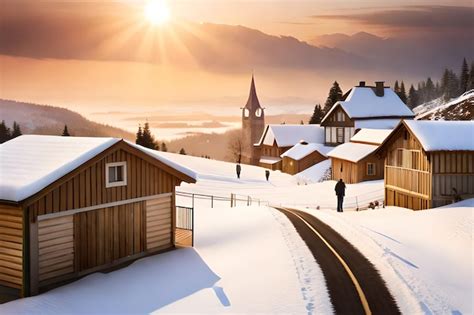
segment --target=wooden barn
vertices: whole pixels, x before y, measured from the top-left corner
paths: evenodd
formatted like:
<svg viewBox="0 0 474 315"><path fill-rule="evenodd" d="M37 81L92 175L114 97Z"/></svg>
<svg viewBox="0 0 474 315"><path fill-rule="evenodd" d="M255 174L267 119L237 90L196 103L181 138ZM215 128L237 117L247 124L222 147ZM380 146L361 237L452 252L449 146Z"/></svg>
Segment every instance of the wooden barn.
<svg viewBox="0 0 474 315"><path fill-rule="evenodd" d="M332 148L319 143L309 143L302 141L281 155L282 161L282 171L289 174L293 175L301 172L312 166L321 162L328 158L327 154Z"/></svg>
<svg viewBox="0 0 474 315"><path fill-rule="evenodd" d="M410 119L414 118L414 113L408 108L394 91L389 87L385 86L383 81L375 82L375 86L370 86L366 85L365 81L361 81L358 86L351 88L348 92L344 94L342 100L335 103L321 121L321 125L325 130L325 144L335 146L344 143L350 142L352 138L358 130L366 128L379 129L392 129L399 123L401 119Z"/></svg>
<svg viewBox="0 0 474 315"><path fill-rule="evenodd" d="M374 154L378 147L390 133L391 129L361 129L358 133L351 138L351 142L345 143L338 146L329 152L328 155L331 159L332 175L332 180L338 180L342 178L344 182L351 184L371 180L383 179L384 174L383 167L383 159Z"/></svg>
<svg viewBox="0 0 474 315"><path fill-rule="evenodd" d="M281 156L283 154L294 146L302 141L305 141L309 143L322 143L324 140L324 129L317 125L295 125L283 124L281 125L267 125L259 141L255 146L256 152L259 152L259 166L275 170L282 170L283 164Z"/></svg>
<svg viewBox="0 0 474 315"><path fill-rule="evenodd" d="M19 137L0 145L0 172L2 179L0 186L0 285L18 289L23 296L34 295L52 286L110 267L174 247L175 229L175 187L182 182L195 182L194 176L189 170L180 168L171 161L156 155L152 151L120 139L43 136L29 136Z"/></svg>
<svg viewBox="0 0 474 315"><path fill-rule="evenodd" d="M379 148L376 153L385 159L385 201L387 205L398 206L418 210L441 206L449 204L456 200L474 198L474 121L403 121L394 130Z"/></svg>

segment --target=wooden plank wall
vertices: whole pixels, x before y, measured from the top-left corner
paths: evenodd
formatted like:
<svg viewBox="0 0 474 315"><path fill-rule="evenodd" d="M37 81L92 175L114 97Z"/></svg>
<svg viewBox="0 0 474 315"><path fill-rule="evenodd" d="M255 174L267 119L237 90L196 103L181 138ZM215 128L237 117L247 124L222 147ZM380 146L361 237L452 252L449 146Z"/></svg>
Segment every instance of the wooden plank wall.
<svg viewBox="0 0 474 315"><path fill-rule="evenodd" d="M320 154L319 152L315 151L300 160L295 160L285 156L282 160L282 171L289 174L293 175L298 173L314 165L327 159L327 158Z"/></svg>
<svg viewBox="0 0 474 315"><path fill-rule="evenodd" d="M431 155L433 166L433 185L432 190L433 206L436 207L452 203L454 196L453 188L455 188L460 195L465 197L474 196L474 152L461 151L451 152L444 152L432 152Z"/></svg>
<svg viewBox="0 0 474 315"><path fill-rule="evenodd" d="M173 211L172 202L172 196L168 196L146 201L146 246L148 250L159 249L165 246L172 246L172 233L174 233L172 218Z"/></svg>
<svg viewBox="0 0 474 315"><path fill-rule="evenodd" d="M65 276L74 272L74 230L73 215L58 218L43 220L38 222L38 227L39 277L40 286L42 282L57 277Z"/></svg>
<svg viewBox="0 0 474 315"><path fill-rule="evenodd" d="M407 194L402 193L402 192L386 188L385 191L385 204L388 206L396 206L403 207L415 210L422 210L431 208L431 203L429 199L421 198L423 197L418 197Z"/></svg>
<svg viewBox="0 0 474 315"><path fill-rule="evenodd" d="M371 155L361 160L357 163L355 163L335 158L331 158L332 170L332 176L333 180L338 180L342 178L344 182L349 184L358 183L362 181L382 179L384 177L383 164L383 160ZM367 163L374 163L376 172L375 175L371 176L367 175ZM340 171L342 165L342 172Z"/></svg>
<svg viewBox="0 0 474 315"><path fill-rule="evenodd" d="M71 178L28 206L28 210L33 216L98 205L128 199L173 192L176 185L179 185L180 180L156 166L150 163L136 155L124 149L119 149L109 154L99 161L90 165L84 170ZM127 161L127 172L128 184L125 186L105 188L105 163Z"/></svg>
<svg viewBox="0 0 474 315"><path fill-rule="evenodd" d="M21 208L5 205L0 205L0 285L20 289L22 288L23 278L23 213Z"/></svg>
<svg viewBox="0 0 474 315"><path fill-rule="evenodd" d="M143 252L145 249L145 202L138 202L75 214L74 217L75 225L76 271L81 272L98 266L110 264L122 258Z"/></svg>

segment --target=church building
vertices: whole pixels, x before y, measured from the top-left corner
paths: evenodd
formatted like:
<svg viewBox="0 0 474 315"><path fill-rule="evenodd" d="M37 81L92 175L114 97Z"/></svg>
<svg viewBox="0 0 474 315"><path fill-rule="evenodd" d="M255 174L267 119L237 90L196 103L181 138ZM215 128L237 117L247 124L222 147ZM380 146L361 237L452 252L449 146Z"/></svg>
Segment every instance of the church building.
<svg viewBox="0 0 474 315"><path fill-rule="evenodd" d="M254 77L252 76L249 96L246 105L242 109L242 155L241 162L247 164L258 165L260 157L259 148L254 146L254 144L258 143L265 129L265 125L264 108L262 108L258 99L256 91Z"/></svg>

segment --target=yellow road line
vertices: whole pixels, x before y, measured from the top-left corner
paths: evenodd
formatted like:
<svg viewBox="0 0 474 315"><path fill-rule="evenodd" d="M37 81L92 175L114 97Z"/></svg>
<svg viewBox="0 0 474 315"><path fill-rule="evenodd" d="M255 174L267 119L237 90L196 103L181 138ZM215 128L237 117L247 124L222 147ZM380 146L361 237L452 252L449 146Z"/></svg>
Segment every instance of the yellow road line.
<svg viewBox="0 0 474 315"><path fill-rule="evenodd" d="M279 208L290 213L296 216L301 220L320 238L336 257L341 263L351 279L356 288L363 307L366 315L371 315L372 313L365 295L358 281L353 273L347 264L343 259L337 252L327 241L320 233L303 218L298 214L288 209L284 208Z"/></svg>

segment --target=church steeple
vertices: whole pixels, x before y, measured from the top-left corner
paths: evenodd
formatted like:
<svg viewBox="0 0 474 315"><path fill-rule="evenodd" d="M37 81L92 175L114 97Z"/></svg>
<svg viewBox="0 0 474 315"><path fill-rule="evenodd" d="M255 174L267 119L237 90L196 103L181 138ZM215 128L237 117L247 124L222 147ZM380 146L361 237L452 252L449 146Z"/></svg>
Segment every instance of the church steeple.
<svg viewBox="0 0 474 315"><path fill-rule="evenodd" d="M250 112L254 112L261 107L257 96L255 84L254 76L252 73L252 77L250 89L248 100L245 106L245 108L249 110Z"/></svg>

